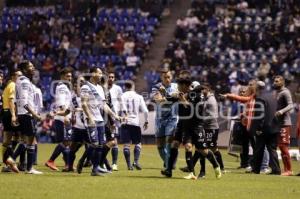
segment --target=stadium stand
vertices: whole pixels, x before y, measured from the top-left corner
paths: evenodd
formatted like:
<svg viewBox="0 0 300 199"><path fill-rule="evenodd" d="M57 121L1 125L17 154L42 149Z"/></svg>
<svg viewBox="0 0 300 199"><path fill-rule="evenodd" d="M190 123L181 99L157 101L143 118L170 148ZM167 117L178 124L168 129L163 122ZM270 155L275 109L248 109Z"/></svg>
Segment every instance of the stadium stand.
<svg viewBox="0 0 300 199"><path fill-rule="evenodd" d="M230 1L221 0L205 1L193 1L191 8L187 11L187 15L177 20L174 40L170 41L165 51L165 58L162 63L162 67L170 67L175 73L182 69L186 69L190 70L195 79L210 82L218 92L224 93L230 90L230 86L236 79L239 83L243 84L253 77L258 77L265 80L268 83L273 75L278 74L283 74L288 79L292 80L300 75L300 41L299 37L300 25L300 8L299 1L258 1L252 0L244 1L228 0ZM149 71L145 76L148 81L154 83L157 78L158 74ZM269 83L267 88L272 89Z"/></svg>

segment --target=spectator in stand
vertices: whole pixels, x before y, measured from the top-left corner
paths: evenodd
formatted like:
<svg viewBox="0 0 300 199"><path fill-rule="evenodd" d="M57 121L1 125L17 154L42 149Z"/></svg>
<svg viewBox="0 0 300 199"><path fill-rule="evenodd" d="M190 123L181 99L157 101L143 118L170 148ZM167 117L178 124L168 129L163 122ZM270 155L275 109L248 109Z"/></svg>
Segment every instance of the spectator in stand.
<svg viewBox="0 0 300 199"><path fill-rule="evenodd" d="M135 43L133 39L134 38L130 38L126 41L125 41L124 45L124 49L123 54L125 55L129 55L134 53Z"/></svg>
<svg viewBox="0 0 300 199"><path fill-rule="evenodd" d="M132 53L130 53L126 59L126 65L127 70L132 72L135 73L137 72L137 68L139 63L139 58L135 55Z"/></svg>
<svg viewBox="0 0 300 199"><path fill-rule="evenodd" d="M257 73L259 74L257 74L259 79L261 79L263 81L268 77L271 67L267 60L268 59L264 56L261 61L261 63L259 67Z"/></svg>

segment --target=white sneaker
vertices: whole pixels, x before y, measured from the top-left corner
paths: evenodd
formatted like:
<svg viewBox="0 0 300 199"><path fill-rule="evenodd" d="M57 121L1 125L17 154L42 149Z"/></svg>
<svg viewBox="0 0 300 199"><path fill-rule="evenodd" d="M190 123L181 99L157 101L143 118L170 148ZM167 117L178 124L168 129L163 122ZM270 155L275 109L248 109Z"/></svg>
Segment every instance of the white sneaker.
<svg viewBox="0 0 300 199"><path fill-rule="evenodd" d="M190 174L189 172L189 175L184 177L184 179L193 180L197 180L197 175L196 177L192 171Z"/></svg>
<svg viewBox="0 0 300 199"><path fill-rule="evenodd" d="M29 171L26 171L26 174L31 174L40 175L44 173L39 171L38 171L33 168Z"/></svg>
<svg viewBox="0 0 300 199"><path fill-rule="evenodd" d="M112 170L114 171L118 171L118 165L114 164L112 166Z"/></svg>
<svg viewBox="0 0 300 199"><path fill-rule="evenodd" d="M244 169L246 169L246 173L251 173L252 172L252 168L253 167L249 166Z"/></svg>
<svg viewBox="0 0 300 199"><path fill-rule="evenodd" d="M271 173L271 169L267 168L260 170L260 174L270 174Z"/></svg>

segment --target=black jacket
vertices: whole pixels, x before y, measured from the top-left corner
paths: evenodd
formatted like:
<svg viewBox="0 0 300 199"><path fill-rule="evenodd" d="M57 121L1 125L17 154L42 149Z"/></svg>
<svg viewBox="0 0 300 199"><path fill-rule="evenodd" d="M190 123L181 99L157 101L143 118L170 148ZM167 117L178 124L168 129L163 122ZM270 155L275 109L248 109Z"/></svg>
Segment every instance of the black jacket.
<svg viewBox="0 0 300 199"><path fill-rule="evenodd" d="M254 111L251 124L250 131L253 135L257 134L257 131L262 131L260 132L264 133L272 134L280 132L280 126L278 121L275 115L277 107L277 102L275 96L274 96L269 92L265 90L263 90L256 98L255 100Z"/></svg>

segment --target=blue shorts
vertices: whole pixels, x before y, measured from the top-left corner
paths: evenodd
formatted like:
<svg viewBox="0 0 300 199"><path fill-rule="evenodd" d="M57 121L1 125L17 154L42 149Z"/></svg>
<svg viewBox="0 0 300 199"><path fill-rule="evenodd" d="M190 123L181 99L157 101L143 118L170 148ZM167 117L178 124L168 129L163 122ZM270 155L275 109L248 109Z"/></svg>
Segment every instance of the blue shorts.
<svg viewBox="0 0 300 199"><path fill-rule="evenodd" d="M96 145L100 144L98 145L104 145L106 142L105 127L103 122L97 122L96 125L96 127L88 127L88 132L89 138L91 143Z"/></svg>
<svg viewBox="0 0 300 199"><path fill-rule="evenodd" d="M58 120L54 120L54 128L56 135L56 142L59 143L65 141L71 141L72 139L72 131L71 126L66 126L63 121Z"/></svg>
<svg viewBox="0 0 300 199"><path fill-rule="evenodd" d="M29 136L35 136L36 134L36 129L34 123L34 118L32 116L28 115L18 115L19 127L20 130L22 135Z"/></svg>
<svg viewBox="0 0 300 199"><path fill-rule="evenodd" d="M126 124L121 126L121 142L127 144L131 142L133 143L131 144L137 144L141 143L141 137L142 139L141 132L141 128L139 126L129 125Z"/></svg>
<svg viewBox="0 0 300 199"><path fill-rule="evenodd" d="M81 129L73 127L72 130L72 142L81 143L85 143L83 142L90 143L91 143L89 135L87 130L85 129Z"/></svg>
<svg viewBox="0 0 300 199"><path fill-rule="evenodd" d="M157 138L169 136L173 136L177 125L177 119L172 118L172 119L162 121L160 120L156 120L156 130L155 135Z"/></svg>

